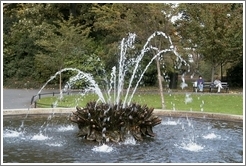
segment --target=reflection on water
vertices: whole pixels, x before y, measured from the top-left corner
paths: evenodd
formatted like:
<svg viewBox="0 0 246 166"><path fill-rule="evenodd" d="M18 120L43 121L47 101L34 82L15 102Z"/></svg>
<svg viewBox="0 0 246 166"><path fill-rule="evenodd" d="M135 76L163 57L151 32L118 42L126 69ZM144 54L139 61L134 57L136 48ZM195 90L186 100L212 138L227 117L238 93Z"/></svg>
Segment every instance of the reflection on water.
<svg viewBox="0 0 246 166"><path fill-rule="evenodd" d="M148 138L141 142L137 142L133 139L125 140L127 141L115 144L114 143L99 145L95 142L85 140L76 136L78 130L77 125L69 121L69 114L55 114L51 116L30 115L26 118L19 116L4 116L3 121L3 162L6 163L243 163L243 122L233 122L204 119L186 118L173 118L160 116L162 119L162 123L154 127L153 131L158 135L154 138Z"/></svg>

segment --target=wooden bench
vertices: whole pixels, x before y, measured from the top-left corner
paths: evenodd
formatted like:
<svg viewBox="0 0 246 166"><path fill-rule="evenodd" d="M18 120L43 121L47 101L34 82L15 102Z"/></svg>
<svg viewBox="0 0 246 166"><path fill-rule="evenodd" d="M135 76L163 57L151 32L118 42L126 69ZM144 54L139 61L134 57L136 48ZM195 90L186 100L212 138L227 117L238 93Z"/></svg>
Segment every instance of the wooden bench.
<svg viewBox="0 0 246 166"><path fill-rule="evenodd" d="M226 92L229 92L229 84L226 82L221 82L222 87L224 88L220 90L223 90L224 89ZM218 88L213 84L215 83L211 83L210 92L213 92L211 91L216 90L216 93Z"/></svg>
<svg viewBox="0 0 246 166"><path fill-rule="evenodd" d="M218 88L215 86L213 82L204 82L203 89L209 89L209 92L213 92L211 91L215 90L217 91ZM229 86L227 82L221 82L221 84L223 88L223 89L220 89L223 90L224 89L225 90L227 91L225 92L229 92ZM197 92L198 90L198 88L196 82L193 82L193 92Z"/></svg>

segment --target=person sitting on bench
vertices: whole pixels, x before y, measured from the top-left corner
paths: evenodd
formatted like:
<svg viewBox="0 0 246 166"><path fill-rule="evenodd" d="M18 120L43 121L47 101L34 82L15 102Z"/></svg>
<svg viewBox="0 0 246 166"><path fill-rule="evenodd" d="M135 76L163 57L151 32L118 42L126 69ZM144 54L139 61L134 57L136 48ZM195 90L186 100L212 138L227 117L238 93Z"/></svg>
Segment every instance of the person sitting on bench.
<svg viewBox="0 0 246 166"><path fill-rule="evenodd" d="M216 78L214 81L215 88L216 86L218 89L218 91L216 92L220 93L220 90L223 89L220 79L217 77Z"/></svg>
<svg viewBox="0 0 246 166"><path fill-rule="evenodd" d="M198 80L197 81L197 86L198 90L202 92L203 90L204 81L201 75L200 75Z"/></svg>

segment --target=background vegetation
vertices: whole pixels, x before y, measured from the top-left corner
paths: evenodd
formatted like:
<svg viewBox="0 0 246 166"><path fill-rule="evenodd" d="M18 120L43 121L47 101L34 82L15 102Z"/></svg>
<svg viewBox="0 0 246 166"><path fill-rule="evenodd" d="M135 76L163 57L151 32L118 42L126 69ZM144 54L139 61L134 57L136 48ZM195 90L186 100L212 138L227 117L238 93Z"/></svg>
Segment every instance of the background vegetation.
<svg viewBox="0 0 246 166"><path fill-rule="evenodd" d="M61 69L66 67L77 68L85 72L92 73L96 79L101 79L101 75L105 75L104 72L109 73L118 60L119 51L118 47L121 39L127 36L128 33L137 33L136 47L131 56L137 55L141 50L143 45L151 34L156 31L162 31L171 37L174 44L178 51L187 62L189 62L191 67L191 72L184 71L178 71L173 68L175 61L167 53L162 60L165 62L165 68L161 68L161 73L177 73L179 76L185 72L189 76L194 75L193 79L197 78L199 74L203 75L205 80L213 80L216 75L230 83L230 86L243 86L243 3L182 3L175 7L175 4L161 3L9 3L3 5L3 84L5 87L26 88L39 88L54 74ZM153 64L146 73L141 86L152 86L156 84L157 80L157 72L156 64ZM51 85L58 88L59 82L65 83L69 78L72 73L68 71L51 82ZM168 45L161 39L157 39L154 44L164 48ZM144 59L144 63L148 63L152 55L151 54ZM173 16L180 16L180 19L173 21Z"/></svg>

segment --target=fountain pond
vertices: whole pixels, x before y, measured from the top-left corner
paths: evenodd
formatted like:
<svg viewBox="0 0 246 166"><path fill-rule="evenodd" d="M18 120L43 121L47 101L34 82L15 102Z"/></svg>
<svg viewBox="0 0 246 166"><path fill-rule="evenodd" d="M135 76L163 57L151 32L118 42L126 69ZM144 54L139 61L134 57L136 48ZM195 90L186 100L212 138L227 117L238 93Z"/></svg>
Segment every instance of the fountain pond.
<svg viewBox="0 0 246 166"><path fill-rule="evenodd" d="M243 126L241 122L218 120L205 118L173 117L160 115L162 122L153 129L157 134L155 138L150 137L142 141L138 141L130 137L123 142L102 144L100 145L96 142L84 140L80 137L77 137L78 127L69 120L71 114L67 114L53 113L55 114L37 115L14 115L16 116L9 115L3 118L3 162L6 163L243 163Z"/></svg>

